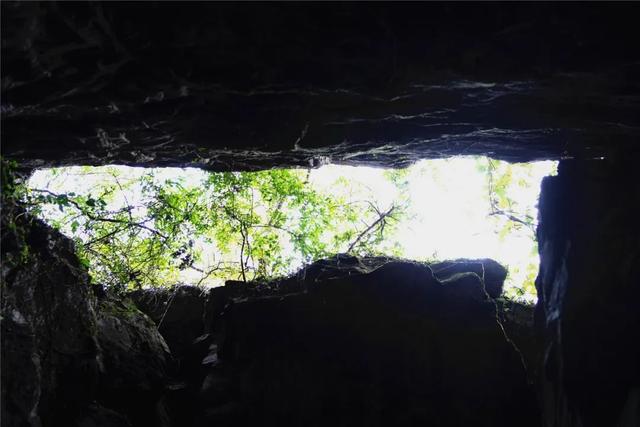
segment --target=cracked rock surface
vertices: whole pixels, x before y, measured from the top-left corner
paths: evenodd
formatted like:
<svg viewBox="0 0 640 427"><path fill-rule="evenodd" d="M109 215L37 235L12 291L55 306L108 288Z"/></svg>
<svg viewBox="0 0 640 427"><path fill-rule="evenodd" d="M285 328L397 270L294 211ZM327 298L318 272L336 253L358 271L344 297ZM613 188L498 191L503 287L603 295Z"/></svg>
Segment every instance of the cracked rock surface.
<svg viewBox="0 0 640 427"><path fill-rule="evenodd" d="M249 170L275 167L316 166L329 162L355 165L404 166L418 159L480 154L513 161L599 157L614 151L637 151L640 110L639 48L630 41L640 38L637 22L640 8L634 4L609 7L538 4L533 5L359 4L326 5L193 3L186 7L163 2L143 4L2 2L2 154L20 161L24 167L118 164L153 166L196 166L211 170Z"/></svg>

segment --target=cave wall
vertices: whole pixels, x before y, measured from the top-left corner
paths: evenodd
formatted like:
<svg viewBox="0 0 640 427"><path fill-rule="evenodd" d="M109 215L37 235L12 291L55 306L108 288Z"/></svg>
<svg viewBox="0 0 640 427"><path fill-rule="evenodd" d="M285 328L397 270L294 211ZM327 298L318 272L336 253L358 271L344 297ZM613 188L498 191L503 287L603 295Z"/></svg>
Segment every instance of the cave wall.
<svg viewBox="0 0 640 427"><path fill-rule="evenodd" d="M327 162L401 167L417 159L477 154L515 161L564 158L558 175L543 184L539 233L541 262L536 327L545 352L538 374L544 426L638 426L639 413L638 226L634 207L640 203L637 167L640 107L640 90L639 5L512 4L312 5L198 3L187 6L160 2L140 4L28 2L4 1L2 7L2 156L17 160L24 169L63 165L196 166L211 170L249 170L273 167L317 166ZM125 415L127 402L100 402L101 389L136 391L130 384L142 384L159 424L166 418L158 388L163 380L150 376L146 382L131 374L112 384L105 382L97 325L122 325L120 339L139 349L134 338L147 321L114 302L94 303L69 243L41 225L27 235L39 248L30 264L8 268L7 259L20 260L24 241L5 233L3 222L2 260L3 422L19 419L34 425L55 423L70 413L86 424L128 425L135 414ZM150 330L158 356L149 367L166 363L161 339ZM214 345L205 339L196 355Z"/></svg>
<svg viewBox="0 0 640 427"><path fill-rule="evenodd" d="M540 203L538 235L541 264L536 284L538 289L537 326L545 346L541 383L545 423L548 427L640 426L640 228L637 208L640 204L640 172L633 160L624 157L597 161L561 161L558 176L544 178Z"/></svg>
<svg viewBox="0 0 640 427"><path fill-rule="evenodd" d="M75 256L72 242L39 221L30 221L22 210L12 209L3 198L2 215L2 274L1 278L2 308L1 330L2 342L2 423L10 426L27 425L54 425L64 423L66 415L76 413L90 402L90 397L96 391L100 366L97 358L99 350L95 335L96 319L91 301L88 275Z"/></svg>
<svg viewBox="0 0 640 427"><path fill-rule="evenodd" d="M376 3L306 4L196 2L186 6L168 2L123 3L107 2L2 2L2 152L28 168L61 165L95 165L196 166L211 170L248 170L274 167L315 166L328 162L357 165L404 166L418 159L480 154L518 162L566 157L591 158L604 155L612 148L637 151L640 109L640 48L632 41L640 38L640 5L631 3L611 6L543 3L527 4Z"/></svg>
<svg viewBox="0 0 640 427"><path fill-rule="evenodd" d="M152 421L154 426L188 425L200 421L232 426L259 420L280 425L288 412L309 423L382 420L398 424L437 419L444 426L468 422L510 425L524 413L535 426L538 410L522 364L536 359L536 350L525 350L530 331L520 323L499 325L500 316L486 291L499 289L499 285L482 286L474 262L439 282L431 274L451 269L446 263L427 267L380 258L360 260L346 256L319 262L286 281L252 287L236 282L204 294L196 288L131 296L137 304L91 289L70 241L19 210L7 209L3 208L2 263L2 418L7 425L137 426ZM640 202L640 178L631 158L590 161L562 161L558 175L543 180L538 233L541 261L535 323L543 349L539 370L529 369L529 378L536 381L543 425L557 427L636 426L640 412L639 386L640 326L638 275L640 241L634 206ZM510 343L514 341L524 350L520 355ZM371 408L386 408L390 411L373 413ZM515 334L507 341L502 331ZM354 393L331 393L346 388ZM23 247L29 247L25 263Z"/></svg>
<svg viewBox="0 0 640 427"><path fill-rule="evenodd" d="M310 292L283 298L256 299L232 305L226 313L228 334L222 344L222 362L237 368L230 373L238 412L248 425L260 420L267 425L349 426L354 425L385 426L389 425L404 426L424 425L441 426L475 425L484 426L537 426L538 411L534 395L527 385L525 371L519 353L505 337L497 318L495 306L483 291L477 275L462 275L442 283L434 279L428 267L410 263L390 262L367 274L345 276L315 283Z"/></svg>
<svg viewBox="0 0 640 427"><path fill-rule="evenodd" d="M505 334L492 293L500 292L505 269L490 260L438 264L440 281L427 265L381 257L360 259L342 255L310 265L292 277L269 283L228 283L225 287L204 290L192 287L139 291L117 296L97 285L90 285L86 271L75 254L72 241L12 204L3 203L2 220L1 332L2 338L2 426L138 427L279 425L429 425L445 427L471 424L484 426L536 426L540 413L522 355ZM487 286L476 271L479 265L487 265Z"/></svg>
<svg viewBox="0 0 640 427"><path fill-rule="evenodd" d="M89 283L88 273L75 254L73 242L46 224L32 217L3 197L2 204L2 270L0 278L1 305L0 320L1 350L1 423L8 427L37 427L58 426L81 427L129 427L135 425L169 426L161 398L173 360L154 323L132 304L104 293L95 294L95 289Z"/></svg>
<svg viewBox="0 0 640 427"><path fill-rule="evenodd" d="M440 282L427 265L386 258L361 258L340 256L314 263L286 280L268 283L228 282L225 287L206 290L181 285L170 289L135 291L129 294L138 306L154 319L180 365L181 388L175 391L174 406L182 424L235 426L250 425L361 425L506 426L538 426L539 410L533 388L528 382L522 355L505 335L494 300L486 293L481 279L473 270L479 262L458 263L454 272ZM505 277L491 287L497 290ZM481 260L490 267L496 262Z"/></svg>

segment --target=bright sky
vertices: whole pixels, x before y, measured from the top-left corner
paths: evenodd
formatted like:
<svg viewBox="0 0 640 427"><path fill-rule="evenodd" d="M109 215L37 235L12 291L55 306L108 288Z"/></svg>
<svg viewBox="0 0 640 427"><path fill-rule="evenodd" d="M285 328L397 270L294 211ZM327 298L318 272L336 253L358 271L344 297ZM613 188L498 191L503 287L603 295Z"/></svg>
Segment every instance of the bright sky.
<svg viewBox="0 0 640 427"><path fill-rule="evenodd" d="M405 258L414 259L492 258L509 268L510 274L507 286L516 286L524 280L527 266L533 263L537 269L538 258L535 254L535 243L525 231L509 233L501 238L498 233L499 221L489 219L490 206L484 174L477 169L476 158L462 158L421 161L410 167L408 195L410 201L409 218L399 225L398 233L391 237L400 243ZM379 206L390 206L398 196L397 190L383 174L385 169L328 165L311 171L310 184L325 191L347 191L345 186L335 186L336 180L341 177L350 183L351 198L366 200L376 199ZM529 209L535 218L537 211L536 207L541 179L555 172L556 162L535 162L524 171L514 167L514 180L521 180L522 185L515 186L508 196L516 201L521 209ZM80 168L69 168L67 173L56 176L49 170L38 170L30 179L29 186L33 188L47 188L51 191L85 193L98 182L108 176L96 168L96 175L79 175ZM205 172L197 169L166 168L157 170L156 176L166 178L184 177L188 181L197 182L204 177ZM116 166L129 180L143 174L145 169ZM135 202L135 190L128 194L130 204ZM58 209L52 209L44 214L54 218ZM525 295L531 301L535 295Z"/></svg>
<svg viewBox="0 0 640 427"><path fill-rule="evenodd" d="M404 258L416 259L492 258L509 268L510 274L506 286L517 286L525 280L527 266L533 264L537 271L539 261L531 234L524 230L510 233L501 238L497 230L501 220L489 220L490 207L484 174L477 170L475 158L453 158L421 161L410 167L409 185L410 212L409 219L401 223L395 239L402 245ZM382 169L330 165L313 172L313 180L318 185L327 186L338 176L345 176L354 181L364 183L373 190L381 204L390 204L396 196L396 189L384 178ZM531 163L526 172L514 166L514 180L523 178L527 185L513 187L508 195L524 210L528 210L537 216L537 204L542 178L555 172L557 162L548 161ZM535 300L535 295L527 294L524 299Z"/></svg>

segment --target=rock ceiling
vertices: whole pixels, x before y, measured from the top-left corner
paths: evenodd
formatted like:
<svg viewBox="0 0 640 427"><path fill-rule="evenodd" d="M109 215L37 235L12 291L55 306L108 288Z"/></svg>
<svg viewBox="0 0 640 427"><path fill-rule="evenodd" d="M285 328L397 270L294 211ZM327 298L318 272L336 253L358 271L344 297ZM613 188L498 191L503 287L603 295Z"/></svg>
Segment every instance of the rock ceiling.
<svg viewBox="0 0 640 427"><path fill-rule="evenodd" d="M247 170L283 166L316 166L326 162L394 166L406 165L418 159L477 154L515 161L570 157L585 158L638 153L640 129L640 29L638 4L612 6L575 4L339 4L103 3L2 3L2 153L29 168L73 164L120 164L158 166L197 166L212 170Z"/></svg>

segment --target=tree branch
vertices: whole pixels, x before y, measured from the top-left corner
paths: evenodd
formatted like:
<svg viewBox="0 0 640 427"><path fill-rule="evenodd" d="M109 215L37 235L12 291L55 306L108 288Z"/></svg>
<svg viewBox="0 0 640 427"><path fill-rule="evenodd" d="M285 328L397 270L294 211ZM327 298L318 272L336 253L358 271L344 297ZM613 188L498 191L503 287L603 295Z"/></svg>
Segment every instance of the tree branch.
<svg viewBox="0 0 640 427"><path fill-rule="evenodd" d="M32 189L32 191L51 195L57 197L65 196L70 204L74 206L91 220L99 222L105 222L119 224L123 224L143 229L148 231L160 237L165 240L169 238L164 234L154 229L147 226L141 222L135 222L104 217L100 217L88 212L78 203L67 196L62 194L57 194L48 190L36 189Z"/></svg>
<svg viewBox="0 0 640 427"><path fill-rule="evenodd" d="M389 217L396 208L397 206L393 205L385 212L379 213L379 217L372 223L362 232L358 235L356 239L351 243L346 252L350 253L363 238L372 230L377 226L382 223L383 227L387 217Z"/></svg>

